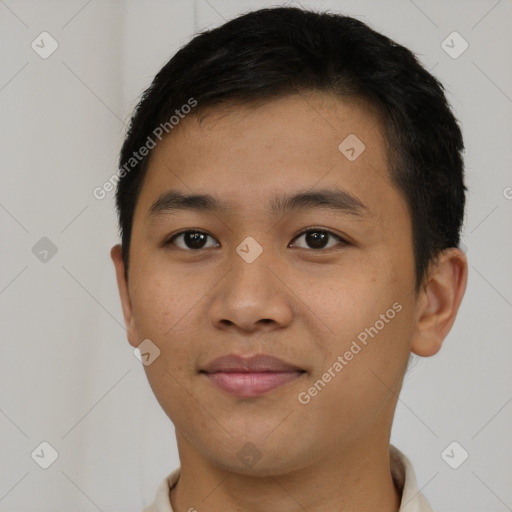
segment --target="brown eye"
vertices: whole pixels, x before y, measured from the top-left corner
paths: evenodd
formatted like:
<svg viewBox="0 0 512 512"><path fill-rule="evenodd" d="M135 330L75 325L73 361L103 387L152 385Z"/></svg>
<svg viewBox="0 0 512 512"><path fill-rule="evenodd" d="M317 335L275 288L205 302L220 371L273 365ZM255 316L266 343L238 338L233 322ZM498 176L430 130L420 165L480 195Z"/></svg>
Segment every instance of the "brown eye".
<svg viewBox="0 0 512 512"><path fill-rule="evenodd" d="M329 231L317 229L311 229L300 234L295 240L304 239L304 243L308 245L299 248L322 249L330 248L336 245L336 243L329 245L331 239L335 239L343 244L347 244L342 238L335 234Z"/></svg>
<svg viewBox="0 0 512 512"><path fill-rule="evenodd" d="M175 245L181 249L186 250L198 250L217 246L220 244L214 245L206 245L208 238L215 239L206 233L199 231L184 231L173 236L169 241L165 243L166 246L171 244Z"/></svg>

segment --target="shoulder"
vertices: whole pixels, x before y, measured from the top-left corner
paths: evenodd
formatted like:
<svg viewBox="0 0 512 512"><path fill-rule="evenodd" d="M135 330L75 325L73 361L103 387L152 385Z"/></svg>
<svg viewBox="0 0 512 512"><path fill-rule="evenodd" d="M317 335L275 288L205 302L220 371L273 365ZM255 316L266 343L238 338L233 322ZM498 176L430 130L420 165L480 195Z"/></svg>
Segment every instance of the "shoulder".
<svg viewBox="0 0 512 512"><path fill-rule="evenodd" d="M178 468L170 473L160 484L157 490L156 498L151 504L144 508L142 512L173 512L170 501L170 491L177 482L180 474L180 468Z"/></svg>
<svg viewBox="0 0 512 512"><path fill-rule="evenodd" d="M413 466L408 458L399 449L390 444L390 457L391 471L394 483L402 496L399 512L433 512L432 508L425 497L418 489L416 477Z"/></svg>

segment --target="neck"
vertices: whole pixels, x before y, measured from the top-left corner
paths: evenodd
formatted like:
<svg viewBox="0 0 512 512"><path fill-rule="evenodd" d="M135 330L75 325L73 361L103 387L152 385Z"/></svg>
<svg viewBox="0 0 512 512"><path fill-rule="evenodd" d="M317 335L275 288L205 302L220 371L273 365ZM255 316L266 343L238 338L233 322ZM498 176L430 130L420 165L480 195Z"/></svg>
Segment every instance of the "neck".
<svg viewBox="0 0 512 512"><path fill-rule="evenodd" d="M390 468L389 439L377 444L366 441L364 445L351 444L350 448L332 450L332 455L302 468L274 475L269 471L257 476L244 474L219 468L195 452L186 439L177 432L178 445L180 452L181 468L179 481L171 492L171 502L174 512L183 512L207 510L211 512L224 512L228 510L241 510L253 512L264 512L271 510L278 512L317 512L334 509L338 512L361 511L398 512L400 505L401 497L393 482Z"/></svg>

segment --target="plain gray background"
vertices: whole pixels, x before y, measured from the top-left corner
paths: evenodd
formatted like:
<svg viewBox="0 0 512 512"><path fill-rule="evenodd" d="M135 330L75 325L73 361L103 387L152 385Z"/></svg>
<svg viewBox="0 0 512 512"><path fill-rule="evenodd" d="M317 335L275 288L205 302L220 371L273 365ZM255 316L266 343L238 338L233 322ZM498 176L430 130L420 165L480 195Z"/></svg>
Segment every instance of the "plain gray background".
<svg viewBox="0 0 512 512"><path fill-rule="evenodd" d="M0 511L139 511L154 498L159 482L179 464L172 425L155 400L142 368L126 338L110 250L118 240L112 193L100 201L91 192L116 172L118 152L131 111L158 70L197 30L216 26L248 9L285 2L219 0L173 1L48 1L0 0L0 106L1 110L0 267ZM512 378L511 374L512 246L510 223L512 208L512 68L512 0L431 1L421 0L369 1L286 2L353 15L414 51L428 70L441 80L465 134L468 201L463 238L469 261L468 287L457 321L438 355L420 360L408 371L398 405L391 441L413 461L419 485L436 512L512 511ZM470 456L458 469L452 469L440 454L455 440ZM49 469L42 469L30 455L45 440L59 453ZM45 30L60 46L45 60L30 45ZM43 237L49 238L57 252L42 262L36 252ZM468 47L460 56L454 57L466 40ZM444 41L454 48L447 54Z"/></svg>

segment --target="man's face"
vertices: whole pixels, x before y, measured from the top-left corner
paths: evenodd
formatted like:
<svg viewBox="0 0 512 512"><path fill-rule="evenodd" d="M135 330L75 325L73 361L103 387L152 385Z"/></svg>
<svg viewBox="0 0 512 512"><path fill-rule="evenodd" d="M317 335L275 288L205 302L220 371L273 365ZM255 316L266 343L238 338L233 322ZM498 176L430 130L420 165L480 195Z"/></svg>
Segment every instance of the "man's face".
<svg viewBox="0 0 512 512"><path fill-rule="evenodd" d="M274 100L257 107L239 107L212 113L201 122L191 115L155 148L135 211L130 251L129 300L124 298L130 344L136 346L147 338L159 348L160 356L144 369L157 400L175 425L181 457L201 457L223 468L257 474L284 472L325 460L358 444L387 442L398 392L408 361L417 312L411 221L405 200L390 181L382 127L370 106L317 93ZM244 357L267 353L291 365L270 376L254 371L248 376L224 367L225 372L204 373L215 358L234 354ZM210 195L221 207L213 211L197 200L194 207L165 209L165 201L151 213L155 201L171 191L184 195ZM302 201L286 202L284 198L306 193ZM321 201L316 193L335 193Z"/></svg>

